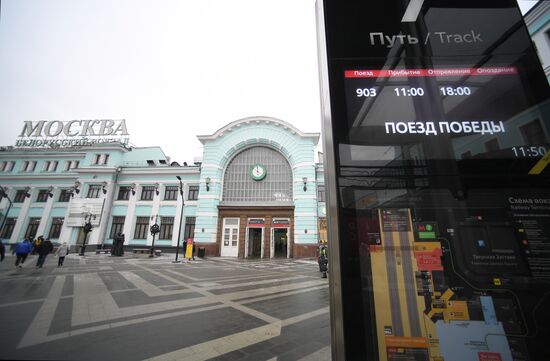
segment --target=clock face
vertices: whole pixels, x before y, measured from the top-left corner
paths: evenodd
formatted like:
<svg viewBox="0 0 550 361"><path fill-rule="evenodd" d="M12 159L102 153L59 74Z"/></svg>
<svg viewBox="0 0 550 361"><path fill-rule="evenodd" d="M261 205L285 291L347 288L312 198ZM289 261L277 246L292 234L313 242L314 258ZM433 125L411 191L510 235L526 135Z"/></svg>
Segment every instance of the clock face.
<svg viewBox="0 0 550 361"><path fill-rule="evenodd" d="M267 173L265 168L266 167L260 164L256 164L252 166L251 165L249 172L249 173L252 178L253 179L257 181L264 179Z"/></svg>

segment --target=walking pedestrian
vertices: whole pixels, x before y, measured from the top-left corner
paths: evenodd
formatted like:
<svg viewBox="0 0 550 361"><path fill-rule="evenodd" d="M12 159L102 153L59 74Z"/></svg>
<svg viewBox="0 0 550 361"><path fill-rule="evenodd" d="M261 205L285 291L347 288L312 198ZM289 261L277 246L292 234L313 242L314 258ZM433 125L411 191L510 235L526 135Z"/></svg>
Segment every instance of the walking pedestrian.
<svg viewBox="0 0 550 361"><path fill-rule="evenodd" d="M319 249L319 257L318 259L319 269L322 274L322 278L327 278L328 266L328 248L326 245L322 244Z"/></svg>
<svg viewBox="0 0 550 361"><path fill-rule="evenodd" d="M24 240L16 245L13 252L16 256L16 259L15 266L21 268L27 257L30 252L31 254L32 248L32 244L28 239L24 239Z"/></svg>
<svg viewBox="0 0 550 361"><path fill-rule="evenodd" d="M41 242L39 247L38 248L37 252L39 256L37 262L36 267L38 268L42 268L48 254L52 252L53 250L53 245L49 239L44 240L46 241Z"/></svg>
<svg viewBox="0 0 550 361"><path fill-rule="evenodd" d="M66 242L64 242L58 249L56 253L56 254L58 257L58 267L62 267L66 256L69 252L69 248Z"/></svg>
<svg viewBox="0 0 550 361"><path fill-rule="evenodd" d="M0 239L0 262L2 262L4 260L5 256L5 247L2 241L2 239Z"/></svg>
<svg viewBox="0 0 550 361"><path fill-rule="evenodd" d="M41 235L32 242L33 246L32 253L33 255L37 253L38 251L38 249L44 240L43 236ZM31 236L30 238L31 242L32 240L34 237L35 236Z"/></svg>

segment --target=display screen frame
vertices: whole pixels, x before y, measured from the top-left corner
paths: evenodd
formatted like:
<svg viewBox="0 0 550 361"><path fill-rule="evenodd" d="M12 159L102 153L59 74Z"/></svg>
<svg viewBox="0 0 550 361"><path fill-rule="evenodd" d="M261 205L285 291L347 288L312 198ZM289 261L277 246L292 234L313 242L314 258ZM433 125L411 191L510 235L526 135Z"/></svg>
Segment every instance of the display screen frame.
<svg viewBox="0 0 550 361"><path fill-rule="evenodd" d="M377 70L397 68L422 69L447 66L454 67L510 66L510 58L522 59L517 65L522 84L532 90L524 94L529 105L524 111L533 110L540 113L542 122L548 123L547 101L550 93L547 82L515 1L450 1L426 0L419 12L419 20L433 8L450 8L495 9L495 13L507 12L514 19L509 31L516 31L520 39L511 44L521 50L503 55L494 48L487 53L465 52L462 46L439 48L444 54L434 54L420 44L402 43L400 47L375 47L372 40L368 45L369 31L375 31L385 41L394 42L396 34L407 34L420 40L424 30L420 24L404 24L400 21L410 2L404 1L390 1L383 5L366 5L354 1L344 4L330 0L318 1L320 40L321 75L325 142L325 177L327 184L327 199L331 276L331 315L333 343L333 358L378 360L385 351L380 349L377 341L381 336L377 326L376 302L372 295L373 277L364 277L367 257L361 257L361 239L372 241L377 239L377 232L365 234L358 232L358 219L366 213L378 212L384 209L410 211L411 228L416 222L432 221L417 216L414 207L422 208L422 194L432 199L446 200L440 204L470 204L470 211L455 217L469 223L469 217L487 217L492 224L498 223L515 224L516 217L491 214L492 202L513 214L513 207L505 200L516 197L535 202L538 196L545 200L550 182L546 167L536 174L529 174L544 157L528 155L531 145L516 144L514 157L510 158L510 152L490 157L459 158L445 146L449 139L431 139L431 144L439 153L408 169L411 162L395 162L393 168L383 164L369 164L369 172L380 172L381 168L384 173L353 175L354 168L364 167L367 160L352 162L357 147L377 145L367 142L362 144L351 138L361 138L361 134L350 132L345 80L345 70L368 69ZM352 194L369 190L387 197L385 202L372 203L367 197L362 197L361 204ZM467 199L489 193L499 195L486 204L477 205ZM425 119L435 119L440 110L429 105L420 110L428 114ZM408 172L403 185L381 181L401 179L399 172ZM509 162L516 163L516 168L509 170ZM428 174L422 174L421 167L429 168ZM410 135L408 141L414 141L419 135ZM365 179L373 179L372 184L364 185ZM368 8L376 15L366 16ZM384 145L384 138L374 139ZM488 301L478 297L479 303ZM478 357L489 357L493 355L485 354ZM495 299L495 304L505 302ZM361 178L355 184L353 178ZM438 212L446 212L443 206Z"/></svg>

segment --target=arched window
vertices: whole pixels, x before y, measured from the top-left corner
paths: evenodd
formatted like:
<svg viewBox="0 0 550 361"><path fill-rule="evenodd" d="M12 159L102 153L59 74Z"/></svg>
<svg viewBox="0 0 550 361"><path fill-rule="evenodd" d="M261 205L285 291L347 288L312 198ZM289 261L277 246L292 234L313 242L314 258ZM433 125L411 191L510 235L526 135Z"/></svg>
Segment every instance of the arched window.
<svg viewBox="0 0 550 361"><path fill-rule="evenodd" d="M266 147L253 147L243 151L233 158L227 167L224 175L223 194L222 203L257 203L257 205L270 204L292 204L292 172L290 166L285 158L278 152ZM260 180L255 180L252 175L251 168L257 164L265 168L266 174L264 178Z"/></svg>

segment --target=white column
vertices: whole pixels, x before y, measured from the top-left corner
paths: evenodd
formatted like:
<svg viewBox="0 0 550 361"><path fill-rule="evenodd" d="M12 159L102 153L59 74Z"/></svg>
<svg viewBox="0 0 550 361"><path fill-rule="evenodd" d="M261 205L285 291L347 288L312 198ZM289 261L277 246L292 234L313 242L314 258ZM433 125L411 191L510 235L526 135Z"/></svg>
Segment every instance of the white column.
<svg viewBox="0 0 550 361"><path fill-rule="evenodd" d="M95 244L102 244L107 237L106 233L108 226L111 221L110 217L113 200L115 192L115 188L118 186L114 180L110 180L109 184L106 186L108 187L107 192L105 195L105 199L101 218L101 222L97 233L95 237Z"/></svg>
<svg viewBox="0 0 550 361"><path fill-rule="evenodd" d="M155 192L154 195L152 207L151 216L154 216L153 217L152 221L150 218L150 226L154 225L155 220L155 216L159 214L160 207L160 197L162 193L161 190L162 192L161 186L158 187L159 194L158 196ZM148 229L147 244L148 245L152 245L153 236L151 234ZM155 242L159 240L158 239L159 234L155 234ZM160 225L161 218L160 215L157 219L158 224Z"/></svg>
<svg viewBox="0 0 550 361"><path fill-rule="evenodd" d="M123 231L125 237L126 243L133 238L132 228L135 222L134 218L135 214L136 204L137 198L140 193L140 185L136 183L135 192L136 192L134 196L131 192L128 204Z"/></svg>
<svg viewBox="0 0 550 361"><path fill-rule="evenodd" d="M29 192L31 196L25 199L18 215L15 227L11 237L9 243L16 243L22 240L23 235L22 232L23 226L26 220L26 217L31 203L35 196L36 191L32 188Z"/></svg>
<svg viewBox="0 0 550 361"><path fill-rule="evenodd" d="M56 196L57 190L55 187L52 191L52 192L54 196L51 199L48 195L47 201L43 209L43 211L39 226L37 230L37 235L44 235L45 238L48 238L48 235L44 233L53 206L54 200Z"/></svg>

